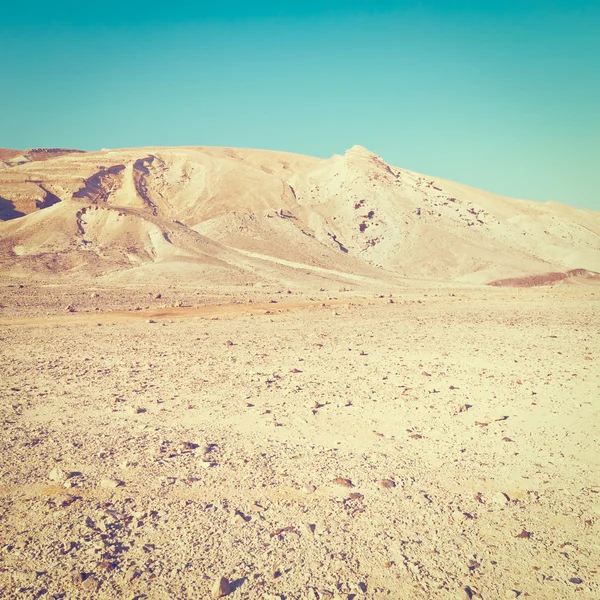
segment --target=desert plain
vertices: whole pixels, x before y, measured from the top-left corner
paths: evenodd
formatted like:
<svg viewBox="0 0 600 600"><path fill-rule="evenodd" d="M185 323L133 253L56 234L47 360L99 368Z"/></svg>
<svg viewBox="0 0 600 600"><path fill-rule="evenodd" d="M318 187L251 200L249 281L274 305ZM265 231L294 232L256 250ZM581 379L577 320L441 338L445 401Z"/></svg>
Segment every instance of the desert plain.
<svg viewBox="0 0 600 600"><path fill-rule="evenodd" d="M600 594L600 367L600 214L560 205L513 200L393 167L361 147L327 160L251 150L204 148L106 150L96 153L41 149L0 153L0 340L2 436L0 458L0 596L7 598L195 599L220 597L269 600L598 598Z"/></svg>

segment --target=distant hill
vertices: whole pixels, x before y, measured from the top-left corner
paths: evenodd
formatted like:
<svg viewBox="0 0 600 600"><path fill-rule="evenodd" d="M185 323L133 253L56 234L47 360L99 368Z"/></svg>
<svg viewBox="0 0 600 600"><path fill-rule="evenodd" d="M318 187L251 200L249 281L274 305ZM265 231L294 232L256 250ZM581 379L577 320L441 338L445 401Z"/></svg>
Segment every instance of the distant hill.
<svg viewBox="0 0 600 600"><path fill-rule="evenodd" d="M307 275L398 281L404 279L506 284L514 280L581 269L600 272L600 213L558 204L509 199L463 185L393 167L363 147L356 146L327 160L282 152L208 147L156 147L89 152L65 149L31 149L25 152L4 150L0 157L0 268L6 272L85 277L110 274L121 277L153 274L180 276L184 274L236 281L272 278L282 282Z"/></svg>

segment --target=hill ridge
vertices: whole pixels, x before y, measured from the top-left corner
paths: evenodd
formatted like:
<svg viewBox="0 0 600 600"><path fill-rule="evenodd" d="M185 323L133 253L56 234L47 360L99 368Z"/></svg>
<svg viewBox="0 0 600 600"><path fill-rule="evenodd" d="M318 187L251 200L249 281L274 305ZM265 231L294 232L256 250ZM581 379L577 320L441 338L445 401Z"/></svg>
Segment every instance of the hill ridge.
<svg viewBox="0 0 600 600"><path fill-rule="evenodd" d="M276 151L218 147L148 147L88 152L66 149L43 149L44 161L12 159L0 162L0 240L0 267L6 271L58 274L115 273L153 265L178 270L177 263L197 261L205 271L208 257L201 249L209 239L212 262L221 264L218 255L227 253L230 268L246 274L250 255L274 257L270 265L304 264L335 272L376 275L382 280L423 279L481 284L574 270L600 271L600 214L555 203L536 203L503 197L464 185L394 167L362 146L354 145L343 154L324 159ZM83 247L77 232L78 214L88 214L92 223ZM186 228L187 234L179 233L175 244L168 236L169 225ZM249 269L259 279L265 260ZM33 155L41 149L31 149L21 156Z"/></svg>

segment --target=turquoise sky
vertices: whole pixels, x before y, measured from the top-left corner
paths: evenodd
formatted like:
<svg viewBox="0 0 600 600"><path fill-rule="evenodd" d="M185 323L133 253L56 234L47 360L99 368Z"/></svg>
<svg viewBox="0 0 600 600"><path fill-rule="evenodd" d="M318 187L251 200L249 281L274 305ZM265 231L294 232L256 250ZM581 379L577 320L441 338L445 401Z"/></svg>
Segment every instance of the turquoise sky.
<svg viewBox="0 0 600 600"><path fill-rule="evenodd" d="M326 157L360 143L394 165L458 181L502 194L544 201L552 199L581 207L600 209L600 1L507 0L392 2L381 1L227 2L129 2L31 1L20 9L16 2L0 10L0 147L65 146L93 149L148 145L214 145L278 149Z"/></svg>

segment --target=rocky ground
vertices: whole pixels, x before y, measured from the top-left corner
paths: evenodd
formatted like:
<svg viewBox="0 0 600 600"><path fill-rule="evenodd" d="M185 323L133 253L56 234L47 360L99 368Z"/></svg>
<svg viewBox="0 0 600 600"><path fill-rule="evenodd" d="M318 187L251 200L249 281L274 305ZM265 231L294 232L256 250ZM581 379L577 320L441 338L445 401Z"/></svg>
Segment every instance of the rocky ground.
<svg viewBox="0 0 600 600"><path fill-rule="evenodd" d="M319 291L298 296L283 290L205 292L196 290L53 288L16 284L0 289L1 435L0 470L0 595L4 598L207 598L226 594L233 599L529 598L599 598L600 515L599 420L600 294L594 285L528 289L409 289L388 295Z"/></svg>

